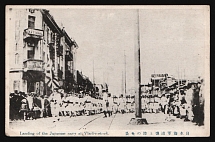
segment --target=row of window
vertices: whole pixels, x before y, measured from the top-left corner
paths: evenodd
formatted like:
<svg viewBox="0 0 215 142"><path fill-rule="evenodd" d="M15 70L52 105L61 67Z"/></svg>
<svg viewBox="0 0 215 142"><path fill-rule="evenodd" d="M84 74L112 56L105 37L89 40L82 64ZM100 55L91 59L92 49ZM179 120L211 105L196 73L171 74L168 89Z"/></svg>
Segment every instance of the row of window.
<svg viewBox="0 0 215 142"><path fill-rule="evenodd" d="M44 33L44 41L48 42L46 43L48 44L52 42L54 42L54 34L46 25L46 24L43 25Z"/></svg>

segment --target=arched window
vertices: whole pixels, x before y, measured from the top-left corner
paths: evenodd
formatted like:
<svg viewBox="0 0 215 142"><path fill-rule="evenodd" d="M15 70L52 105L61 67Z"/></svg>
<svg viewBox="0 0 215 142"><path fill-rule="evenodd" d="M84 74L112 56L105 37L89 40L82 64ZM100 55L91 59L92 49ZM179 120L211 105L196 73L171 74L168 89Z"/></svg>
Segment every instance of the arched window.
<svg viewBox="0 0 215 142"><path fill-rule="evenodd" d="M18 64L19 62L19 54L17 52L15 55L15 64Z"/></svg>

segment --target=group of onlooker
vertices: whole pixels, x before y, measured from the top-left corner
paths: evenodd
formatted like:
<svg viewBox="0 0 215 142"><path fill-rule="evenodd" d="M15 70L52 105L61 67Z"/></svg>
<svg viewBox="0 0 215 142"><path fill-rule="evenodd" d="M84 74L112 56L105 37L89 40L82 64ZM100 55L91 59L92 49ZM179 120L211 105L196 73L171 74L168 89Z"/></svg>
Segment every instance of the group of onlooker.
<svg viewBox="0 0 215 142"><path fill-rule="evenodd" d="M191 83L187 85L180 89L180 88L173 92L164 94L161 96L160 101L161 111L169 116L175 116L178 118L184 119L184 121L191 121L195 123L200 126L203 125L204 125L204 93L204 82L202 79L201 82L195 83ZM166 117L169 118L171 117Z"/></svg>

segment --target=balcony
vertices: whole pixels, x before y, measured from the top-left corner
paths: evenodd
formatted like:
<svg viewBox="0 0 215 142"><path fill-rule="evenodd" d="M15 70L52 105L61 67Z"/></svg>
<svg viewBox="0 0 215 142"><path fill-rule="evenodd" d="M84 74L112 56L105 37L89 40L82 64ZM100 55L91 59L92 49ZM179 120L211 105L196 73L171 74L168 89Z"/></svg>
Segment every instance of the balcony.
<svg viewBox="0 0 215 142"><path fill-rule="evenodd" d="M24 66L24 71L44 71L44 64L43 60L31 59L29 59L23 62Z"/></svg>
<svg viewBox="0 0 215 142"><path fill-rule="evenodd" d="M35 29L25 29L23 33L23 39L26 40L33 40L31 39L36 40L42 40L43 38L43 30Z"/></svg>

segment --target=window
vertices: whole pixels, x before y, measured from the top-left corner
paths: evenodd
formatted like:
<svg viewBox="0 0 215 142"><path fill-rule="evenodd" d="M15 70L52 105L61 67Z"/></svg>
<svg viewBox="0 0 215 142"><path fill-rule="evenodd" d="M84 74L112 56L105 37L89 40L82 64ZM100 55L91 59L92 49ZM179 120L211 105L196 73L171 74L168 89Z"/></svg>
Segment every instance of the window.
<svg viewBox="0 0 215 142"><path fill-rule="evenodd" d="M17 52L15 55L15 64L18 64L19 62L19 54Z"/></svg>
<svg viewBox="0 0 215 142"><path fill-rule="evenodd" d="M33 59L34 57L34 52L32 50L28 50L28 59Z"/></svg>
<svg viewBox="0 0 215 142"><path fill-rule="evenodd" d="M44 23L43 27L44 33L44 41L46 41L46 35L47 37L46 32L46 25Z"/></svg>
<svg viewBox="0 0 215 142"><path fill-rule="evenodd" d="M51 42L53 42L53 33L51 31Z"/></svg>
<svg viewBox="0 0 215 142"><path fill-rule="evenodd" d="M47 44L49 44L49 29L47 27Z"/></svg>
<svg viewBox="0 0 215 142"><path fill-rule="evenodd" d="M20 81L18 80L14 80L13 85L13 89L19 91L20 89Z"/></svg>
<svg viewBox="0 0 215 142"><path fill-rule="evenodd" d="M43 52L43 61L45 61L45 52Z"/></svg>
<svg viewBox="0 0 215 142"><path fill-rule="evenodd" d="M28 28L33 29L35 28L35 17L33 16L28 16Z"/></svg>
<svg viewBox="0 0 215 142"><path fill-rule="evenodd" d="M34 59L34 48L33 47L29 47L27 53L27 58L30 59Z"/></svg>
<svg viewBox="0 0 215 142"><path fill-rule="evenodd" d="M15 51L17 51L18 47L17 48L17 44L16 42Z"/></svg>

